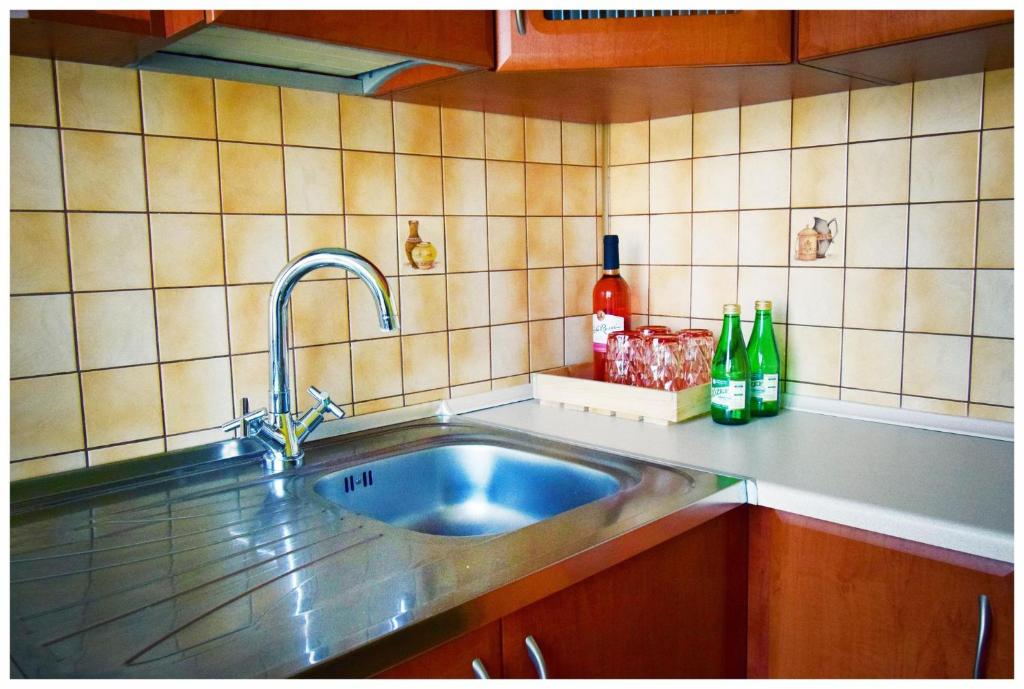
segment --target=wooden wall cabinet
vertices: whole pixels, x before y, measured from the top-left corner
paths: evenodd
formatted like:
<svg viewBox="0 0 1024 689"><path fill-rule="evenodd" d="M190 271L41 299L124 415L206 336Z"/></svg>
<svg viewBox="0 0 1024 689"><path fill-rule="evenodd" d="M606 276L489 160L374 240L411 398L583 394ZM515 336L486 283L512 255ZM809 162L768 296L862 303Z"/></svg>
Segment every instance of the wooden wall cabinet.
<svg viewBox="0 0 1024 689"><path fill-rule="evenodd" d="M991 602L992 629L982 676L1002 679L1013 676L1013 573L1011 565L760 507L750 508L749 676L753 678L969 678L973 670L979 626L979 595L986 594Z"/></svg>
<svg viewBox="0 0 1024 689"><path fill-rule="evenodd" d="M497 71L523 71L654 67L786 64L792 60L792 11L743 10L734 14L566 20L546 20L542 10L524 10L524 33L518 31L514 10L496 11Z"/></svg>
<svg viewBox="0 0 1024 689"><path fill-rule="evenodd" d="M168 38L205 20L206 11L201 10L127 10L108 9L104 10L32 10L28 12L28 18L115 31Z"/></svg>
<svg viewBox="0 0 1024 689"><path fill-rule="evenodd" d="M841 10L810 10L797 12L797 59L802 63L881 83L900 83L1008 67L1013 65L1013 11L1007 10Z"/></svg>
<svg viewBox="0 0 1024 689"><path fill-rule="evenodd" d="M11 15L11 53L118 66L134 65L149 57L145 68L364 95L389 95L406 102L582 122L629 122L835 92L1010 67L1013 63L1013 12L1008 10L927 11L923 10L823 11L747 10L721 15L571 20L547 20L541 10L522 10L524 32L518 30L515 10L143 10L31 11ZM395 58L367 77L315 68L289 71L294 64L274 72L253 56L256 67L243 57L199 65L194 57L207 52L175 54L173 43L209 26L370 51Z"/></svg>
<svg viewBox="0 0 1024 689"><path fill-rule="evenodd" d="M11 53L16 54L123 67L132 64L166 46L179 38L204 25L207 13L202 10L109 10L34 10L12 14L10 21Z"/></svg>

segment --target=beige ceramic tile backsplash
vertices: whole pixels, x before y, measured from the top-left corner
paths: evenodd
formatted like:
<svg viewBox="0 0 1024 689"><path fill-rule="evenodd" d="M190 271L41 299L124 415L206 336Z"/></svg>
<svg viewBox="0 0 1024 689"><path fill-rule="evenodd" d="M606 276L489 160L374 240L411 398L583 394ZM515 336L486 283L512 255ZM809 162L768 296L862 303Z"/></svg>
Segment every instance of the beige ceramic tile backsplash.
<svg viewBox="0 0 1024 689"><path fill-rule="evenodd" d="M313 273L295 292L291 317L295 390L318 384L352 413L360 414L523 383L529 372L589 359L589 295L598 267L606 163L610 229L618 234L637 321L719 329L722 303L740 300L748 332L754 298L771 298L789 391L860 402L998 419L1012 419L1013 139L1012 70L609 126L606 157L601 127L179 76L14 57L11 72L11 393L13 478L49 473L216 440L218 423L238 412L243 395L259 406L266 394L266 303L270 283L287 259L319 245L346 246L369 257L388 275L404 328L393 336L377 330L368 293L359 283L328 271ZM810 263L794 260L794 236L815 216L838 219L839 233L828 258ZM433 269L411 267L403 252L410 218L439 251Z"/></svg>
<svg viewBox="0 0 1024 689"><path fill-rule="evenodd" d="M677 118L610 126L609 226L620 235L623 273L631 282L635 320L720 329L722 303L740 299L748 333L755 298L771 298L789 391L865 403L1007 420L1012 420L1013 340L1013 70L995 72L756 105ZM815 217L837 218L839 234L827 258L809 263L795 260L795 235ZM663 184L667 164L684 165L690 176L678 174Z"/></svg>
<svg viewBox="0 0 1024 689"><path fill-rule="evenodd" d="M261 406L267 394L266 315L269 284L289 258L320 245L346 246L367 256L387 275L398 304L403 330L394 336L379 332L366 288L334 271L317 271L296 288L291 309L292 364L297 391L316 384L357 414L525 383L529 372L589 358L589 295L597 270L601 198L601 127L464 111L267 86L14 57L11 69L11 350L12 478L19 478L115 461L220 439L219 424L238 412L241 396ZM403 247L412 218L439 252L434 268L422 271L409 265ZM669 119L656 129L671 160L690 153L690 117ZM689 180L689 161L670 163L660 188L671 210L681 209L670 187ZM646 122L642 152L629 154L648 160ZM988 236L996 241L1001 230L994 219ZM681 258L679 241L664 239Z"/></svg>

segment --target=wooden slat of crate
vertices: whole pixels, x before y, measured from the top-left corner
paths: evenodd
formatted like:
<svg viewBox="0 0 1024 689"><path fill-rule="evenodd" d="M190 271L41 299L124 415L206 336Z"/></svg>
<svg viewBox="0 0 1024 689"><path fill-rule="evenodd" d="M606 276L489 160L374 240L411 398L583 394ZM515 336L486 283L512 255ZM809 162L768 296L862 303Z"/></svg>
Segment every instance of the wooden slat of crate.
<svg viewBox="0 0 1024 689"><path fill-rule="evenodd" d="M558 403L570 408L584 408L588 411L606 415L615 415L657 423L674 423L707 412L710 404L710 385L698 386L677 392L671 392L609 383L572 375L573 371L570 367L534 374L534 396L543 403Z"/></svg>

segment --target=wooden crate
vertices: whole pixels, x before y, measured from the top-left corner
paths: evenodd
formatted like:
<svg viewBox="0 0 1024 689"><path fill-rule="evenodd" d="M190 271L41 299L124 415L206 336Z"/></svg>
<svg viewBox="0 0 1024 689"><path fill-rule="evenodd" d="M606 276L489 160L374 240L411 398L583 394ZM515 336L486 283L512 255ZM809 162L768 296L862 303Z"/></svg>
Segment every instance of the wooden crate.
<svg viewBox="0 0 1024 689"><path fill-rule="evenodd" d="M534 374L533 383L534 397L545 404L666 425L708 412L710 408L710 385L706 384L676 392L671 392L592 380L590 364L581 364Z"/></svg>

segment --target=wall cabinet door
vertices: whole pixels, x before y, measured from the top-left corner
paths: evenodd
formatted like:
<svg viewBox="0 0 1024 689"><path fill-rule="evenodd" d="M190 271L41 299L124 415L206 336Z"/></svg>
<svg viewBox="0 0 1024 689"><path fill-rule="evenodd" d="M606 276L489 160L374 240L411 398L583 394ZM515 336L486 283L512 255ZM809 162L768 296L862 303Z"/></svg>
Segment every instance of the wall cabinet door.
<svg viewBox="0 0 1024 689"><path fill-rule="evenodd" d="M502 654L506 678L536 678L537 672L524 641L530 635L540 648L550 678L732 678L745 676L746 509L744 505L644 553L502 618Z"/></svg>
<svg viewBox="0 0 1024 689"><path fill-rule="evenodd" d="M497 71L557 70L634 67L744 65L749 64L785 64L791 61L792 12L744 10L732 14L709 15L562 20L546 19L542 10L524 10L521 33L513 10L496 11Z"/></svg>
<svg viewBox="0 0 1024 689"><path fill-rule="evenodd" d="M379 679L470 679L476 677L473 670L473 662L478 660L481 668L485 669L490 678L502 678L500 621L496 621L403 662L376 675Z"/></svg>
<svg viewBox="0 0 1024 689"><path fill-rule="evenodd" d="M803 63L883 83L896 83L970 73L1013 65L1013 12L1008 10L920 11L884 10L860 11L810 10L797 12L797 59Z"/></svg>
<svg viewBox="0 0 1024 689"><path fill-rule="evenodd" d="M123 32L162 37L170 37L182 30L204 21L205 12L201 10L124 10L109 9L105 10L33 10L28 13L29 18Z"/></svg>
<svg viewBox="0 0 1024 689"><path fill-rule="evenodd" d="M991 604L992 625L983 677L1013 677L1013 573L1010 565L764 508L752 507L750 518L749 676L756 678L966 678L972 675L979 629L979 595L988 595Z"/></svg>
<svg viewBox="0 0 1024 689"><path fill-rule="evenodd" d="M172 41L205 24L204 10L32 10L10 19L11 54L25 55L123 67L132 64L164 47Z"/></svg>

